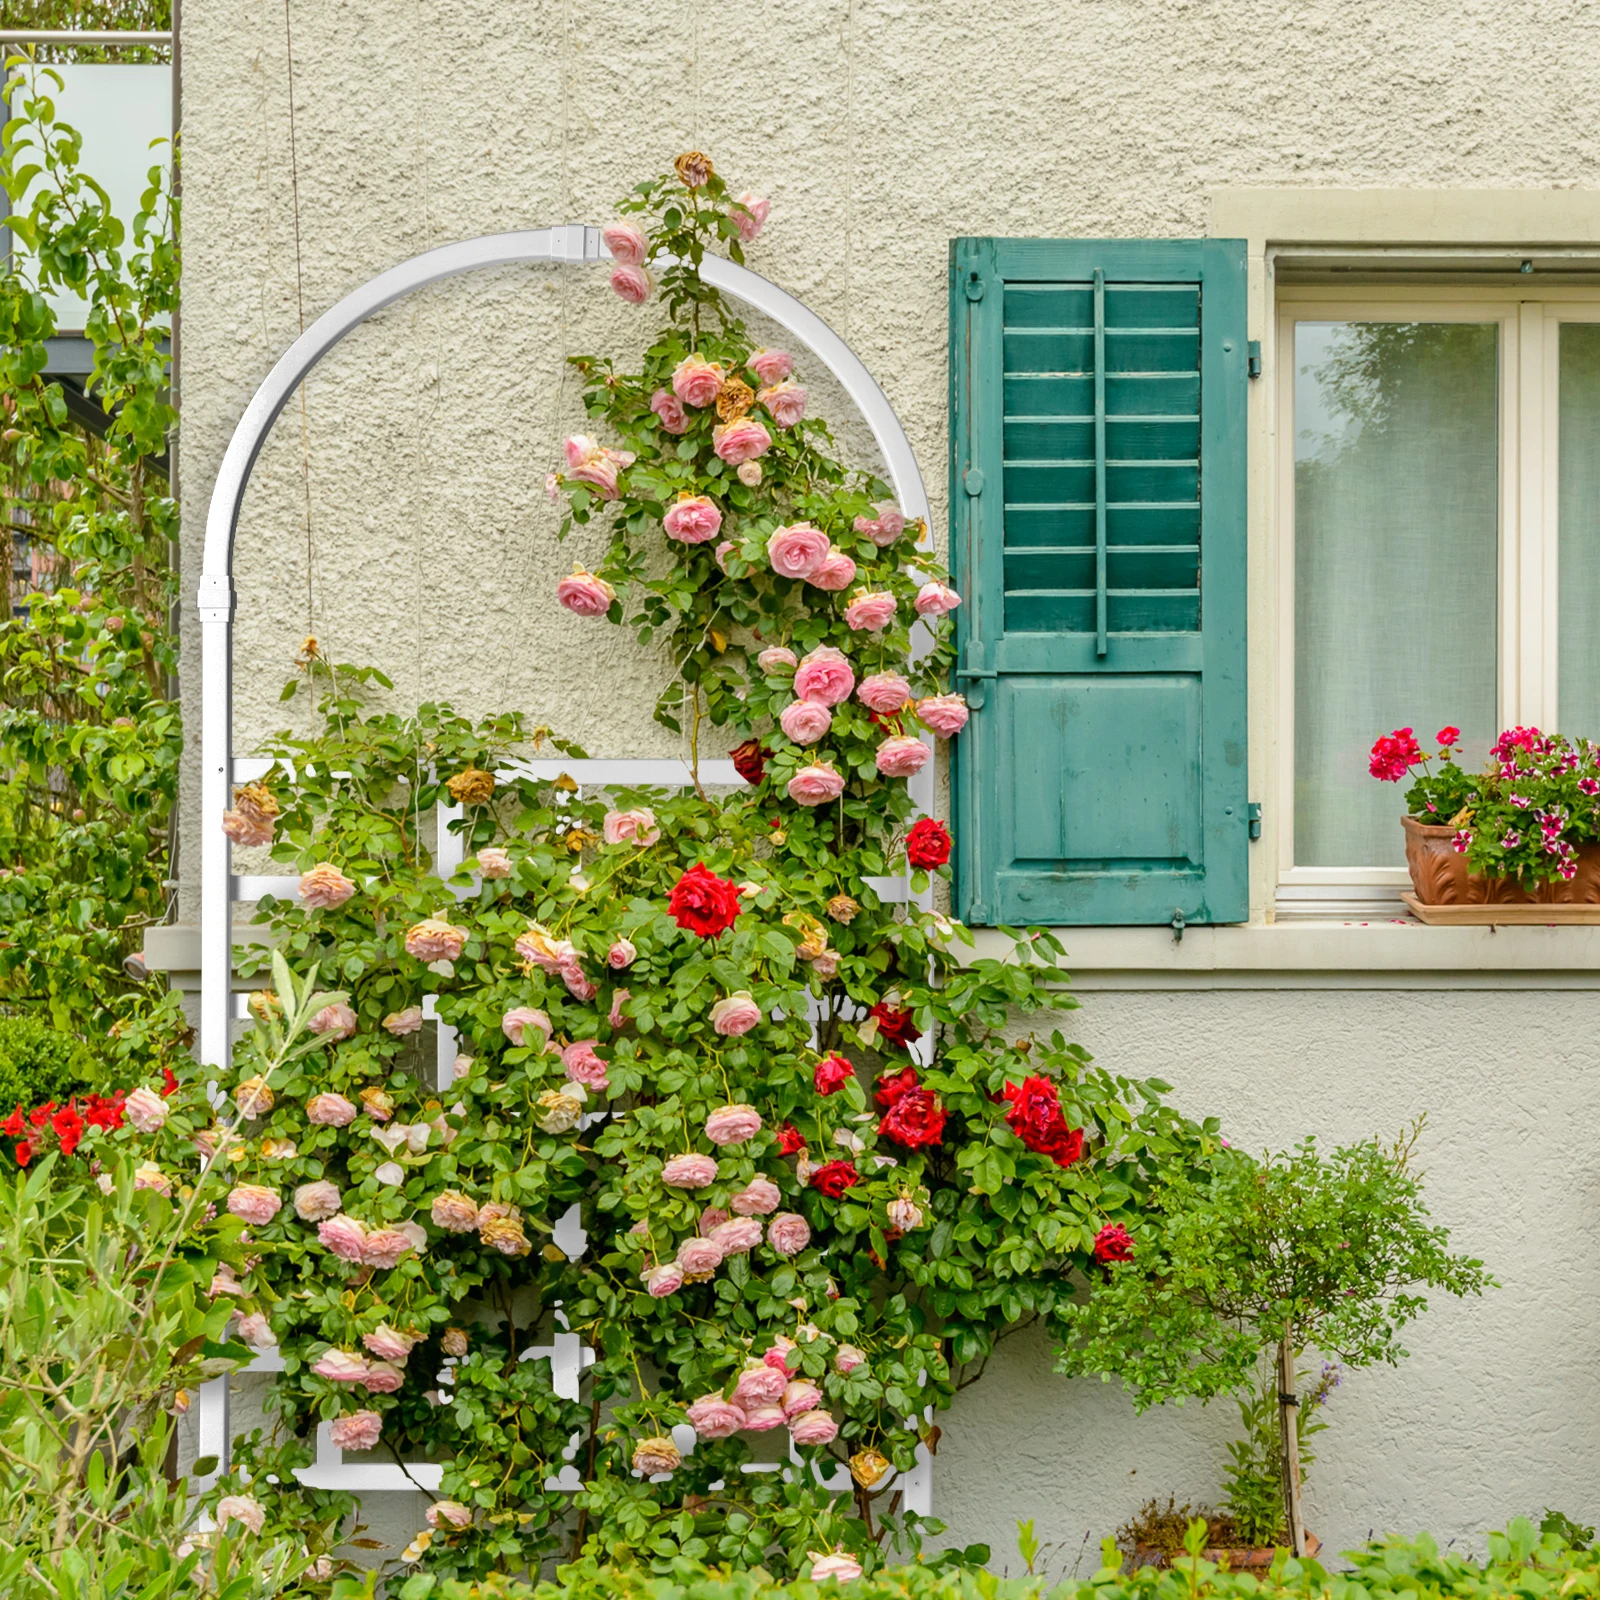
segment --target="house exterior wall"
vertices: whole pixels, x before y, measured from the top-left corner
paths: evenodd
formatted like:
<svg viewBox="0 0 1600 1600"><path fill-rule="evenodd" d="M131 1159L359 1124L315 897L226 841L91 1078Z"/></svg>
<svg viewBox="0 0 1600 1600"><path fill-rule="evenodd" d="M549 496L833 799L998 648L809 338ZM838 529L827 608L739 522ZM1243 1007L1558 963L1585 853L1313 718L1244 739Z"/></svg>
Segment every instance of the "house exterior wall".
<svg viewBox="0 0 1600 1600"><path fill-rule="evenodd" d="M691 145L775 203L750 264L811 305L850 341L900 411L944 531L946 243L955 234L1192 237L1208 231L1214 191L1238 188L1600 189L1600 147L1592 129L1600 40L1590 7L1444 0L1438 5L1000 0L972 10L915 0L669 0L421 9L389 0L293 7L293 168L283 10L251 3L188 5L182 23L186 265L182 331L185 659L200 659L193 599L210 481L251 391L302 324L379 270L436 243L502 229L605 219L617 194ZM1596 940L1585 930L1421 930L1365 942L1322 931L1306 959L1239 957L1239 943L1303 937L1260 926L1246 934L1073 933L1068 950L1090 978L1080 1037L1117 1070L1166 1076L1185 1109L1216 1114L1246 1147L1392 1132L1420 1110L1433 1114L1424 1149L1435 1213L1504 1280L1485 1301L1437 1307L1408 1340L1414 1358L1341 1389L1309 1489L1311 1523L1336 1550L1381 1529L1424 1525L1446 1540L1549 1502L1581 1514L1600 1494L1592 1263L1599 1159L1592 1152ZM288 721L277 692L307 631L336 659L383 665L402 704L447 697L469 712L512 705L605 756L677 754L678 741L649 720L666 669L620 630L578 621L553 604L554 576L602 547L594 529L558 548L542 477L581 415L561 353L627 349L649 320L607 295L600 277L556 268L496 271L421 293L372 320L328 359L275 429L247 499L237 547L236 750ZM1150 1496L1214 1497L1231 1416L1217 1406L1138 1420L1117 1393L1053 1377L1044 1348L1022 1334L948 1416L935 1496L956 1537L1010 1550L1013 1518L1032 1514L1066 1566ZM1268 792L1264 683L1272 670L1269 577L1252 567L1252 794ZM188 673L181 920L193 922L199 890L199 683ZM1261 855L1251 889L1259 924L1270 892Z"/></svg>

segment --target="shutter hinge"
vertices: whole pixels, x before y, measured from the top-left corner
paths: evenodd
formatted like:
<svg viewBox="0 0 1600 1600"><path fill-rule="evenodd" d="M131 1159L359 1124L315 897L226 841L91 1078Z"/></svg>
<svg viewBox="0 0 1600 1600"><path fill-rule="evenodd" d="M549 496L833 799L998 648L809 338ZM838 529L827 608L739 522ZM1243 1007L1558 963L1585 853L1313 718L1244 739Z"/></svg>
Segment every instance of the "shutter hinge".
<svg viewBox="0 0 1600 1600"><path fill-rule="evenodd" d="M1262 373L1261 340L1248 340L1247 345L1247 376L1251 379L1258 379Z"/></svg>
<svg viewBox="0 0 1600 1600"><path fill-rule="evenodd" d="M1261 838L1262 828L1262 804L1258 802L1252 802L1247 805L1248 838L1252 841L1257 841Z"/></svg>
<svg viewBox="0 0 1600 1600"><path fill-rule="evenodd" d="M1175 943L1181 943L1186 926L1185 914L1181 908L1176 908L1171 921Z"/></svg>
<svg viewBox="0 0 1600 1600"><path fill-rule="evenodd" d="M982 276L979 270L975 268L968 271L965 287L965 291L967 299L974 302L981 300L984 296L985 288Z"/></svg>

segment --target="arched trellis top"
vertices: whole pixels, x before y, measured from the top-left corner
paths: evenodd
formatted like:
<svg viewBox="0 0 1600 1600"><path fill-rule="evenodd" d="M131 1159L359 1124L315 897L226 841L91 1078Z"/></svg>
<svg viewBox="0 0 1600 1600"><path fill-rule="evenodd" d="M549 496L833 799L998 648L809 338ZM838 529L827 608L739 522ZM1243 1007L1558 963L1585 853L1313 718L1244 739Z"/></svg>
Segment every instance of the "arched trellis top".
<svg viewBox="0 0 1600 1600"><path fill-rule="evenodd" d="M413 291L475 270L522 263L593 264L607 258L596 227L571 225L490 235L429 250L374 277L325 312L283 354L249 402L223 457L208 511L198 607L202 628L202 862L201 927L202 991L200 1051L203 1064L222 1069L228 1063L232 981L232 903L231 848L219 822L230 803L232 779L232 565L235 534L250 475L274 423L297 388L325 354L365 320ZM841 337L811 310L760 275L718 257L706 257L701 270L706 282L772 318L822 360L850 397L873 433L898 500L910 520L928 516L926 493L907 436L884 392Z"/></svg>

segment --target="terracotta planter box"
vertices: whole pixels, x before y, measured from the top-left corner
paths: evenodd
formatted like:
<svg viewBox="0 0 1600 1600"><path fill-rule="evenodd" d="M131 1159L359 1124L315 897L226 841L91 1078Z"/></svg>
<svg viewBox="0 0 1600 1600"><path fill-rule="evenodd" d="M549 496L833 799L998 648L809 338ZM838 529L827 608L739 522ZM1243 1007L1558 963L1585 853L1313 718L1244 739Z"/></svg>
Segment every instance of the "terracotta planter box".
<svg viewBox="0 0 1600 1600"><path fill-rule="evenodd" d="M1600 845L1585 845L1578 851L1576 875L1570 880L1556 879L1529 891L1513 877L1474 876L1468 872L1466 857L1451 846L1457 830L1453 827L1426 825L1407 814L1402 820L1405 831L1407 864L1414 892L1402 896L1408 906L1423 922L1443 924L1600 923Z"/></svg>

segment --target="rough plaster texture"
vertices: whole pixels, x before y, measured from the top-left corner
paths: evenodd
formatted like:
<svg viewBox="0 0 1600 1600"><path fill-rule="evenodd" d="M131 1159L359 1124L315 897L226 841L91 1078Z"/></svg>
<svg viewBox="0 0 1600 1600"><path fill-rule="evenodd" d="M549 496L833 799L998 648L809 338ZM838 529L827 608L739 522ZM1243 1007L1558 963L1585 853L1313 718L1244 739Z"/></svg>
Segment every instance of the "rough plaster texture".
<svg viewBox="0 0 1600 1600"><path fill-rule="evenodd" d="M1223 185L1600 187L1600 147L1590 111L1600 84L1600 12L1572 1L1447 0L1428 6L1323 0L997 0L973 9L927 0L595 0L587 5L466 1L444 12L394 0L293 0L300 263L297 274L283 11L270 4L191 0L183 15L186 267L182 352L186 596L193 597L209 483L252 388L299 326L371 274L433 243L498 229L603 218L617 193L691 143L776 202L751 264L806 300L852 342L900 411L927 477L942 538L947 240L956 234L1193 235L1206 231L1207 190ZM1411 1362L1342 1389L1310 1493L1314 1523L1336 1549L1374 1528L1423 1524L1450 1538L1549 1501L1582 1514L1600 1499L1594 1335L1593 1001L1581 993L1097 994L1082 1035L1123 1070L1162 1072L1194 1111L1220 1110L1243 1143L1391 1129L1419 1109L1434 1113L1427 1149L1438 1213L1507 1283L1485 1303L1439 1309L1415 1334ZM389 310L332 356L308 388L304 450L298 407L285 414L258 470L239 537L238 749L285 720L275 693L308 626L340 660L377 660L396 676L402 701L448 696L466 710L511 704L608 755L667 753L675 744L648 716L664 667L616 630L573 620L552 603L555 574L598 548L592 533L559 550L540 481L578 410L561 353L623 347L645 323L573 269L532 269L458 281ZM945 1432L936 1499L958 1535L1006 1547L1019 1513L1075 1552L1087 1528L1096 1540L1148 1493L1212 1494L1229 1418L1216 1409L1130 1420L1116 1393L1057 1381L1024 1336L962 1401ZM198 856L198 680L186 676L185 919L193 917ZM305 523L308 493L314 546L308 618ZM185 609L186 659L198 661L197 628ZM372 1508L399 1539L403 1513Z"/></svg>

